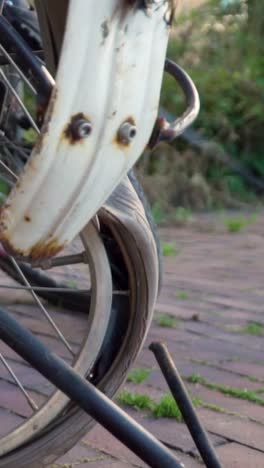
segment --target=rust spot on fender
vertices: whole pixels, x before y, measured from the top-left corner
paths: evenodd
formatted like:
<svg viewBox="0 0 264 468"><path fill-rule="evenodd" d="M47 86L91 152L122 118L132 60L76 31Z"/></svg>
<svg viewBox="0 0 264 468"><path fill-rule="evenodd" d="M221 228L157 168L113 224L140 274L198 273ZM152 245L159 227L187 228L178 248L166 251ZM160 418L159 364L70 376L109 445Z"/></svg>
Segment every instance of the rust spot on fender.
<svg viewBox="0 0 264 468"><path fill-rule="evenodd" d="M30 250L24 251L21 249L17 249L12 243L7 235L1 235L1 242L7 252L11 255L17 258L26 259L32 261L47 259L54 256L66 247L66 243L61 244L56 238L54 238L47 242L39 242L33 246Z"/></svg>
<svg viewBox="0 0 264 468"><path fill-rule="evenodd" d="M44 121L42 126L40 135L38 137L35 145L33 151L33 153L40 153L43 147L45 139L49 131L50 122L58 96L58 89L54 86L51 96L47 110L45 114Z"/></svg>
<svg viewBox="0 0 264 468"><path fill-rule="evenodd" d="M126 119L125 118L125 122L127 122L131 124L132 125L136 125L136 123L134 117L130 116Z"/></svg>
<svg viewBox="0 0 264 468"><path fill-rule="evenodd" d="M59 253L59 252L65 248L65 243L61 244L56 238L54 238L49 241L45 243L40 242L36 244L31 249L28 255L28 257L32 260L39 260L49 258L54 256Z"/></svg>
<svg viewBox="0 0 264 468"><path fill-rule="evenodd" d="M78 126L79 122L83 121L90 122L90 119L83 113L81 112L74 115L66 126L63 133L62 139L66 139L70 144L70 145L74 145L78 143L83 143L84 139L78 132Z"/></svg>

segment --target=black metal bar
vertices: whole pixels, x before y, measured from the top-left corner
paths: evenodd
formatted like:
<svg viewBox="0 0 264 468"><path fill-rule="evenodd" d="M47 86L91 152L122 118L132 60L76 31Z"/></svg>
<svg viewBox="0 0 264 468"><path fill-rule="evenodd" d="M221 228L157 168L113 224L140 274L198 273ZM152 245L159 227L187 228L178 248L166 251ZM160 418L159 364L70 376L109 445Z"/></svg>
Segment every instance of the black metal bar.
<svg viewBox="0 0 264 468"><path fill-rule="evenodd" d="M202 458L207 468L221 468L221 464L213 446L210 441L207 434L202 425L197 415L183 382L166 346L162 343L155 342L150 345L150 350L154 353L162 372L175 399L182 414L184 420L190 432Z"/></svg>
<svg viewBox="0 0 264 468"><path fill-rule="evenodd" d="M89 382L80 376L68 365L61 359L53 353L38 339L30 332L20 324L6 312L0 309L0 338L15 351L72 400L76 402L79 406L116 437L151 467L156 468L182 468L183 466L165 446L157 440Z"/></svg>
<svg viewBox="0 0 264 468"><path fill-rule="evenodd" d="M16 54L18 60L18 64L27 77L29 74L37 89L39 94L47 99L49 98L55 82L53 80L39 59L37 58L24 40L8 21L2 16L0 16L0 33L1 41L8 52Z"/></svg>
<svg viewBox="0 0 264 468"><path fill-rule="evenodd" d="M37 51L32 50L32 54L39 59L43 61L44 59L44 54L42 50L35 50ZM2 66L9 65L10 63L6 57L2 55L0 55L0 66ZM10 57L16 62L18 61L18 57L17 54L11 53L9 53Z"/></svg>

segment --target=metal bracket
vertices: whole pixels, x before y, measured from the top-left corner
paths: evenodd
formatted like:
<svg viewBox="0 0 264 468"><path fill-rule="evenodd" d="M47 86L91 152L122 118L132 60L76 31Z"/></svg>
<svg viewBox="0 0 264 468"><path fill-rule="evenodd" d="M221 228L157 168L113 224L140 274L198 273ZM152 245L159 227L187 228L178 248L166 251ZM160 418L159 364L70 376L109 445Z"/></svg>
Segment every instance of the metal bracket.
<svg viewBox="0 0 264 468"><path fill-rule="evenodd" d="M13 318L5 311L0 308L0 338L10 347L78 405L138 456L152 468L180 468L185 467L177 459L172 452L130 417L94 386L76 373L73 369L44 345L30 332ZM179 375L165 346L158 343L153 343L150 348L154 353L187 425L207 468L221 468L221 465L213 448L197 416Z"/></svg>
<svg viewBox="0 0 264 468"><path fill-rule="evenodd" d="M164 141L171 142L184 132L194 121L198 115L200 108L200 101L198 92L194 83L190 77L179 65L168 59L166 59L165 66L165 71L173 77L179 85L183 92L186 102L186 109L182 116L178 117L174 122L168 122L164 117L159 117L156 122L149 144L149 147L152 149L160 142Z"/></svg>

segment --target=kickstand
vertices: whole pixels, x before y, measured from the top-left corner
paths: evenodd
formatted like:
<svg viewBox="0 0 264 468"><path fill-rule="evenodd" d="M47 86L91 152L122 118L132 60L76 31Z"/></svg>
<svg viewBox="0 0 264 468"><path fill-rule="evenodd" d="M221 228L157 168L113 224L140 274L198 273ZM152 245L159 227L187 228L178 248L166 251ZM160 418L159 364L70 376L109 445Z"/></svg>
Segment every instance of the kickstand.
<svg viewBox="0 0 264 468"><path fill-rule="evenodd" d="M49 350L42 342L6 312L0 308L0 337L4 342L37 370L113 435L151 467L156 468L179 468L184 466L177 459L172 452L130 417L94 386L76 373L72 368L56 355ZM221 468L220 463L200 423L176 369L164 345L157 343L150 345L158 361L162 371L178 404L187 425L205 463L208 468Z"/></svg>

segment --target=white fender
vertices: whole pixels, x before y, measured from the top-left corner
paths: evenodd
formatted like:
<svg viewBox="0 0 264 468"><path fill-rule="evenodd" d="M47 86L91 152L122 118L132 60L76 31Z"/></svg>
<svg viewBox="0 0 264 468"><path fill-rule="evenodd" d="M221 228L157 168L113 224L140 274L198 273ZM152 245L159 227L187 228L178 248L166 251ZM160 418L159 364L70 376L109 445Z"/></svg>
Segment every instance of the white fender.
<svg viewBox="0 0 264 468"><path fill-rule="evenodd" d="M34 260L54 255L72 240L95 214L142 153L150 138L157 116L173 1L168 0L71 0L63 48L55 85L41 134L23 174L8 198L1 212L1 239L6 248L13 253Z"/></svg>

